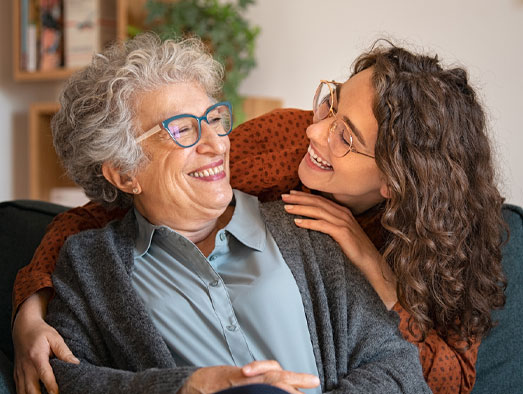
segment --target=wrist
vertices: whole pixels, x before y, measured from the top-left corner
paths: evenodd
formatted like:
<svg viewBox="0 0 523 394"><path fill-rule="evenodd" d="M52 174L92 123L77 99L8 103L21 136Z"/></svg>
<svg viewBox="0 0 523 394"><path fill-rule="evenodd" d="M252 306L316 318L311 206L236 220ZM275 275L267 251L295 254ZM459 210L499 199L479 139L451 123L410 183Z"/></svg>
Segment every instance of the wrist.
<svg viewBox="0 0 523 394"><path fill-rule="evenodd" d="M48 301L51 295L51 291L48 289L42 289L37 292L33 294L24 301L20 306L15 317L14 322L21 319L26 321L37 320L44 320L47 311L47 307Z"/></svg>

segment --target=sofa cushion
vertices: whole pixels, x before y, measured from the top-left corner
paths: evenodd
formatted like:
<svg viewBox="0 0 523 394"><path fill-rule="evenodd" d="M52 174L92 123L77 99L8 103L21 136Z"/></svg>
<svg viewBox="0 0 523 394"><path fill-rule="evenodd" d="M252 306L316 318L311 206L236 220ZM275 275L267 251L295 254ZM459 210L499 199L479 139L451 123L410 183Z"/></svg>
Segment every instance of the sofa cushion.
<svg viewBox="0 0 523 394"><path fill-rule="evenodd" d="M0 203L0 248L2 255L0 266L0 311L0 350L12 361L13 353L10 324L12 311L11 296L13 284L17 271L23 266L29 263L35 250L44 234L46 228L55 215L67 209L66 207L40 201L20 200Z"/></svg>
<svg viewBox="0 0 523 394"><path fill-rule="evenodd" d="M508 280L508 285L506 291L506 304L504 309L493 312L494 319L499 323L482 342L479 348L476 367L477 373L476 383L472 394L513 393L523 392L523 387L523 334L523 210L519 207L506 204L503 209L503 215L510 228L510 236L508 242L503 248L503 267Z"/></svg>

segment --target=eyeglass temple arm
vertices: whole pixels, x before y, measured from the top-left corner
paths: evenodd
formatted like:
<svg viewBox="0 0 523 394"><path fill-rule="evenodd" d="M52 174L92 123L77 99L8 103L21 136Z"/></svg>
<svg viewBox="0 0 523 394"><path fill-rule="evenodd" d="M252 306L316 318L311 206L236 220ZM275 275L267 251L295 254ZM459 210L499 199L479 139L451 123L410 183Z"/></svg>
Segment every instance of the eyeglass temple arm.
<svg viewBox="0 0 523 394"><path fill-rule="evenodd" d="M162 130L163 129L159 126L161 125L157 125L152 128L137 138L136 137L136 142L140 142L148 138L153 135Z"/></svg>

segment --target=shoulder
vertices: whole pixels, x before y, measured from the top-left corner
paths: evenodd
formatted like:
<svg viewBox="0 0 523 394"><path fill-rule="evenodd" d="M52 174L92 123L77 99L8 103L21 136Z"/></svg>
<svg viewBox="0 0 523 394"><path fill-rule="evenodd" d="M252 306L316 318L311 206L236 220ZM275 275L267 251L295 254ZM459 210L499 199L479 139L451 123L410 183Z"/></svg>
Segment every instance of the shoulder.
<svg viewBox="0 0 523 394"><path fill-rule="evenodd" d="M71 236L65 242L60 254L57 264L57 271L62 265L71 268L78 266L82 267L82 270L89 269L97 269L112 256L122 256L132 254L136 230L135 213L131 210L123 219L110 222L105 227L101 228L85 230Z"/></svg>

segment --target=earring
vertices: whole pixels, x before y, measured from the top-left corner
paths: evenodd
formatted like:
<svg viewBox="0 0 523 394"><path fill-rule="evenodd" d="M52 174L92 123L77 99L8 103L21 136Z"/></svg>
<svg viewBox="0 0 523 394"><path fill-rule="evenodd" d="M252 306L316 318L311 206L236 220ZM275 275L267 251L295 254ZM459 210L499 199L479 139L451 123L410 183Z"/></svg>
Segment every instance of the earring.
<svg viewBox="0 0 523 394"><path fill-rule="evenodd" d="M134 194L138 194L139 193L139 189L136 187L132 189L132 191Z"/></svg>

